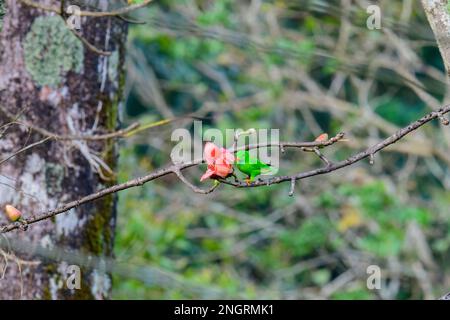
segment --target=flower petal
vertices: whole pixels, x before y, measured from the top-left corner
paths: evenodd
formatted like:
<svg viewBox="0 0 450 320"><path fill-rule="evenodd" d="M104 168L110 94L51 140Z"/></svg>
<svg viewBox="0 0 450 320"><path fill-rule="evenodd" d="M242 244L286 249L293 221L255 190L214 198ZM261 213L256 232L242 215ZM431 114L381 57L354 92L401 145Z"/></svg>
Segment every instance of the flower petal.
<svg viewBox="0 0 450 320"><path fill-rule="evenodd" d="M225 178L233 171L232 166L232 165L224 161L224 159L220 159L216 164L214 169L215 175Z"/></svg>
<svg viewBox="0 0 450 320"><path fill-rule="evenodd" d="M219 147L214 144L215 143L208 142L205 144L204 151L204 158L207 163L210 164L214 163L218 156L219 157L221 153Z"/></svg>
<svg viewBox="0 0 450 320"><path fill-rule="evenodd" d="M222 154L226 161L226 162L230 163L230 164L235 162L235 156L228 150L224 148L222 148L221 151Z"/></svg>

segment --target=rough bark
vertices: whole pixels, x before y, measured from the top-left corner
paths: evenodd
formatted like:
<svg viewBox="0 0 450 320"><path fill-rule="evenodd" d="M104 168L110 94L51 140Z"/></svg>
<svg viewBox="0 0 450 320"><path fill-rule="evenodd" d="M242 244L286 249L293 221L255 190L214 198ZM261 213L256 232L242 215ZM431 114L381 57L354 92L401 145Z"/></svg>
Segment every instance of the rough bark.
<svg viewBox="0 0 450 320"><path fill-rule="evenodd" d="M429 22L437 41L440 52L443 59L446 70L448 76L450 76L450 8L447 0L422 0L422 4L426 13L427 18Z"/></svg>
<svg viewBox="0 0 450 320"><path fill-rule="evenodd" d="M98 48L114 52L110 57L99 56L74 40L66 30L62 18L39 10L30 8L16 0L7 0L0 40L0 126L10 122L10 114L18 115L23 109L22 118L35 125L59 134L83 133L92 128L97 117L99 121L95 133L103 133L114 130L117 124L117 112L124 80L123 63L126 38L126 24L117 18L82 18L82 33L87 40ZM114 182L100 177L95 167L88 161L89 155L79 151L84 148L69 141L50 141L17 156L0 166L0 206L10 203L21 210L25 216L55 207L59 204L91 193ZM13 257L5 260L0 254L0 272L6 265L6 273L0 283L0 299L101 299L110 297L111 277L100 270L86 270L81 267L81 290L71 290L66 287L67 263L63 261L47 261L32 254L18 258L34 263L17 264ZM7 236L23 238L50 248L57 247L80 250L87 255L112 256L115 222L115 196L108 197L75 209L52 220L48 220L32 226L27 232L19 231ZM6 131L0 130L0 160L25 145L40 140L42 136L19 125L10 125ZM89 149L114 170L116 161L115 144L111 141L88 142ZM90 3L106 10L109 1L103 0ZM46 4L54 4L60 1L40 0ZM1 215L0 224L7 220Z"/></svg>

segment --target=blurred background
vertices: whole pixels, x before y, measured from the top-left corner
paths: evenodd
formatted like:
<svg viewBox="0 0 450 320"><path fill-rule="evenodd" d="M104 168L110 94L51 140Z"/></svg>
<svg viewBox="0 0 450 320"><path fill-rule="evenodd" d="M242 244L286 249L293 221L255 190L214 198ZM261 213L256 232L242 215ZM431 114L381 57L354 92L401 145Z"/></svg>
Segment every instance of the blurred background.
<svg viewBox="0 0 450 320"><path fill-rule="evenodd" d="M376 155L374 165L365 160L343 170L299 181L293 197L289 197L289 183L252 189L237 189L224 185L208 196L195 194L174 175L119 193L116 251L117 262L151 267L163 276L154 276L146 282L116 275L113 284L113 299L145 299L236 298L265 299L436 299L450 290L449 260L450 256L450 195L449 152L450 132L435 121ZM327 158L337 161L368 147L444 103L448 92L442 59L419 0L387 1L341 0L326 1L200 0L158 0L132 16L143 23L130 26L127 68L126 100L122 112L122 126L136 122L148 123L191 115L203 118L203 128L279 128L281 141L310 141L323 132L334 135L343 130L349 140L324 149ZM194 131L192 118L181 118L166 125L148 129L120 142L120 182L142 175L170 163L171 133L176 127ZM320 160L312 154L288 149L282 156L280 174L291 174L322 166ZM367 268L370 264L381 268L381 290L367 289ZM370 30L366 25L369 5L378 5L381 10L381 29ZM205 165L185 171L191 182L205 188L211 185L210 181L199 184L199 177L206 170Z"/></svg>

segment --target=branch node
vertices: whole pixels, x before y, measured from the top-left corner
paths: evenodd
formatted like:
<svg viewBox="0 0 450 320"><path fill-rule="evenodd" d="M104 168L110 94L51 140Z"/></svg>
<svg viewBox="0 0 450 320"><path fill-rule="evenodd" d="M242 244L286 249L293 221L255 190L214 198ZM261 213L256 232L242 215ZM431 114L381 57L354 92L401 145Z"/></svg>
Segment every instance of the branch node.
<svg viewBox="0 0 450 320"><path fill-rule="evenodd" d="M450 300L450 292L440 298L438 299L441 300Z"/></svg>
<svg viewBox="0 0 450 320"><path fill-rule="evenodd" d="M438 117L440 121L443 124L441 125L448 126L450 123L450 121L445 117L444 116L442 113L438 113Z"/></svg>
<svg viewBox="0 0 450 320"><path fill-rule="evenodd" d="M18 228L22 231L27 231L29 226L28 225L27 221L22 219L16 222L17 228Z"/></svg>
<svg viewBox="0 0 450 320"><path fill-rule="evenodd" d="M369 156L369 164L372 165L374 164L374 155L372 152Z"/></svg>
<svg viewBox="0 0 450 320"><path fill-rule="evenodd" d="M315 148L314 149L314 153L324 162L327 167L331 166L332 163L321 153L318 147L317 147Z"/></svg>
<svg viewBox="0 0 450 320"><path fill-rule="evenodd" d="M297 179L293 178L292 177L291 182L289 196L292 197L294 193L295 189L295 186L296 180Z"/></svg>
<svg viewBox="0 0 450 320"><path fill-rule="evenodd" d="M204 194L208 194L212 192L220 185L220 181L216 179L212 187L206 190L199 188L193 184L184 176L179 168L177 168L172 171L178 176L178 177L182 182L192 189L195 193Z"/></svg>

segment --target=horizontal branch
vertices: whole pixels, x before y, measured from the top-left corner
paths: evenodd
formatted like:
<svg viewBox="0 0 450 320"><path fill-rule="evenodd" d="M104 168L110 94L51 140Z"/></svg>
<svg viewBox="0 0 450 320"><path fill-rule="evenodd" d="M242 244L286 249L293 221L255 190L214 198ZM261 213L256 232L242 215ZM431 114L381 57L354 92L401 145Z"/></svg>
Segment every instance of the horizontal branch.
<svg viewBox="0 0 450 320"><path fill-rule="evenodd" d="M34 215L19 222L10 223L0 227L0 234L9 232L16 229L23 229L30 224L51 218L59 214L66 212L83 204L99 199L103 197L123 190L142 185L146 183L170 174L175 174L194 191L205 194L213 191L216 186L208 190L203 190L199 189L190 183L181 173L182 170L195 166L203 162L202 158L190 162L176 165L172 165L149 174L99 191L74 201L65 204L55 209ZM443 115L450 111L450 104L438 110L430 113L398 131L384 140L365 150L342 161L317 169L290 176L281 176L272 178L265 181L257 181L249 184L241 182L234 182L222 179L219 181L229 185L240 188L267 186L288 181L291 183L291 195L294 191L295 181L317 175L329 173L348 166L368 157L372 157L376 153L401 139L408 134L434 119L443 119ZM339 134L326 142L311 142L291 143L283 142L272 144L259 144L243 147L247 149L276 146L293 147L317 147L329 145L342 139L343 135ZM233 153L244 148L234 148ZM341 138L336 140L336 136Z"/></svg>
<svg viewBox="0 0 450 320"><path fill-rule="evenodd" d="M12 122L26 127L44 136L57 140L65 141L66 140L73 140L96 141L113 139L118 138L128 138L143 131L172 123L176 121L187 119L195 119L202 120L202 118L191 114L151 122L142 124L138 122L134 122L125 128L119 130L101 134L88 134L84 133L76 134L62 134L56 133L35 125L29 121L20 119L20 116L14 115L8 112L4 107L0 105L0 111L4 113ZM0 128L10 124L10 122L0 127Z"/></svg>
<svg viewBox="0 0 450 320"><path fill-rule="evenodd" d="M181 170L201 163L201 161L186 164L179 166L173 165L156 171L148 175L131 180L127 182L103 189L100 191L89 195L77 200L69 202L53 210L52 210L32 216L22 221L13 223L0 227L0 233L5 233L15 229L21 228L23 225L27 225L51 218L57 215L68 211L81 205L101 198L110 194L116 193L120 191L134 187L141 186L148 182L172 173L176 170Z"/></svg>
<svg viewBox="0 0 450 320"><path fill-rule="evenodd" d="M128 137L129 133L133 131L141 125L137 122L135 122L123 129L103 134L87 134L71 135L73 134L65 135L59 134L51 132L43 128L34 125L27 121L23 120L18 120L17 123L26 127L44 136L57 140L74 140L95 141L108 140L110 139Z"/></svg>
<svg viewBox="0 0 450 320"><path fill-rule="evenodd" d="M408 134L434 119L440 119L443 124L447 126L448 122L442 116L450 111L450 104L438 110L430 113L398 131L384 140L365 150L342 161L333 164L331 163L324 167L290 176L280 176L269 179L265 181L256 181L252 183L233 182L221 179L221 182L237 187L243 188L264 186L276 184L288 181L303 179L309 177L328 173L351 165L368 157L369 157L372 162L374 154L394 143L401 139Z"/></svg>
<svg viewBox="0 0 450 320"><path fill-rule="evenodd" d="M203 162L203 159L198 159L187 163L172 165L149 174L145 176L134 179L127 182L110 187L89 195L82 198L65 204L58 208L38 214L32 216L19 222L11 223L0 227L0 234L8 232L17 229L23 229L24 227L37 222L51 218L57 215L68 211L81 205L101 198L110 194L116 193L120 191L134 187L141 186L146 183L161 177L171 174L176 174L180 180L191 188L195 193L208 194L215 190L218 184L207 190L203 190L190 183L181 173L182 170L195 166ZM319 142L281 142L272 144L268 143L254 144L238 148L234 148L231 152L268 147L278 147L282 146L295 148L327 146L331 145L342 139L344 134L340 133L327 141Z"/></svg>
<svg viewBox="0 0 450 320"><path fill-rule="evenodd" d="M325 141L301 142L284 142L270 143L272 142L265 143L251 144L241 147L234 147L229 149L229 151L234 153L238 151L245 150L255 149L269 147L278 147L282 150L287 147L288 148L307 148L324 147L332 145L340 141L344 138L344 133L340 132L335 136Z"/></svg>

